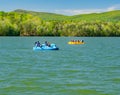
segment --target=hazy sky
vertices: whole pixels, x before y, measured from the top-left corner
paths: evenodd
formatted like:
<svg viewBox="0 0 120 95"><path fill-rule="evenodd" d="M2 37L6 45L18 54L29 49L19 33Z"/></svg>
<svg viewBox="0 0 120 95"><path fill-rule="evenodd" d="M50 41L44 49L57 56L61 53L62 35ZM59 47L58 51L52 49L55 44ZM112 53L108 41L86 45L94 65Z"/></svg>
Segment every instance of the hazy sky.
<svg viewBox="0 0 120 95"><path fill-rule="evenodd" d="M94 13L110 11L115 10L120 10L120 0L0 0L0 11L7 11L5 12L12 11L18 9L30 10L34 11L43 12L50 12L55 13L68 15L72 15L88 13Z"/></svg>

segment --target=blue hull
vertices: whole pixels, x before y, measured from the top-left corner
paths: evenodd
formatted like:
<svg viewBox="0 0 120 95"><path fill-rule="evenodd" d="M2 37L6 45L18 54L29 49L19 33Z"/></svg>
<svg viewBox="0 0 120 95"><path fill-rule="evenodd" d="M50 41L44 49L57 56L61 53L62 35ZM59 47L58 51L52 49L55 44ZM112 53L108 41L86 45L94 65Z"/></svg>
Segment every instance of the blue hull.
<svg viewBox="0 0 120 95"><path fill-rule="evenodd" d="M35 51L40 50L59 50L59 48L47 48L37 47L33 47L34 52Z"/></svg>

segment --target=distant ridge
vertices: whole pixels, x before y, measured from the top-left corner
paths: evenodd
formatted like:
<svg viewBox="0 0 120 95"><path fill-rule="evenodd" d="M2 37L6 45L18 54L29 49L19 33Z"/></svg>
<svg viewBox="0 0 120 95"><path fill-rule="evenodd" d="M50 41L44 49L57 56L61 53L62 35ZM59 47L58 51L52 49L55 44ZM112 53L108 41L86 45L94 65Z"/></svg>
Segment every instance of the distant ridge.
<svg viewBox="0 0 120 95"><path fill-rule="evenodd" d="M120 10L114 10L116 11L112 11L100 13L95 13L87 14L75 15L71 17L72 19L81 20L86 20L90 21L91 19L91 21L95 20L108 21L119 21L120 19Z"/></svg>
<svg viewBox="0 0 120 95"><path fill-rule="evenodd" d="M29 10L16 9L18 10L14 10L14 12L27 14L31 14L37 16L38 16L44 20L74 20L79 21L83 20L90 21L98 20L105 21L119 21L120 19L120 10L117 10L108 12L98 13L84 14L77 15L71 16L67 16L59 14L54 13L42 12L28 11Z"/></svg>
<svg viewBox="0 0 120 95"><path fill-rule="evenodd" d="M39 17L43 19L44 20L62 20L66 18L67 16L59 14L54 13L42 12L31 11L19 9L12 11L14 12L27 14L25 13L30 14L31 14Z"/></svg>

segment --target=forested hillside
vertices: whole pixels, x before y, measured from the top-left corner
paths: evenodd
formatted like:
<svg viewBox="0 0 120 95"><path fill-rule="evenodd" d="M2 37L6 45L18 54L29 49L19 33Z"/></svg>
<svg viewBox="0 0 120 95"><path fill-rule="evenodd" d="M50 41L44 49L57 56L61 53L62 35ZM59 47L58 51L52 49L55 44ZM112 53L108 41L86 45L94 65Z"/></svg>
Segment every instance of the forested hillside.
<svg viewBox="0 0 120 95"><path fill-rule="evenodd" d="M53 20L64 20L68 18L69 17L64 15L52 13L42 12L29 11L25 10L18 9L12 12L14 12L24 14L29 14L40 17L41 18L44 20L50 21Z"/></svg>
<svg viewBox="0 0 120 95"><path fill-rule="evenodd" d="M106 21L113 22L120 21L120 11L118 10L114 11L101 13L98 13L86 14L79 15L71 16L71 19L78 20L78 21L80 20L84 21L82 20L91 21L96 21L97 20L102 21Z"/></svg>
<svg viewBox="0 0 120 95"><path fill-rule="evenodd" d="M120 11L114 11L102 13L86 14L71 16L66 16L58 14L51 13L37 12L22 10L16 10L12 12L0 12L0 36L120 36Z"/></svg>

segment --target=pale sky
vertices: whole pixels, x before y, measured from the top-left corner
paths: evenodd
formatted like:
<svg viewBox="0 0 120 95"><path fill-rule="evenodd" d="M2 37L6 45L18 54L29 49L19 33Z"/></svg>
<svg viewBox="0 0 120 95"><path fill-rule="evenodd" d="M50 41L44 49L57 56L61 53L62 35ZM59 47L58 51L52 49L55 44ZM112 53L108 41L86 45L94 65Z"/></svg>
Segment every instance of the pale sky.
<svg viewBox="0 0 120 95"><path fill-rule="evenodd" d="M13 11L17 9L30 10L30 11L45 12L58 13L56 14L72 15L82 14L91 13L96 13L110 11L116 10L120 10L120 0L0 0L0 11L4 11L6 12Z"/></svg>

